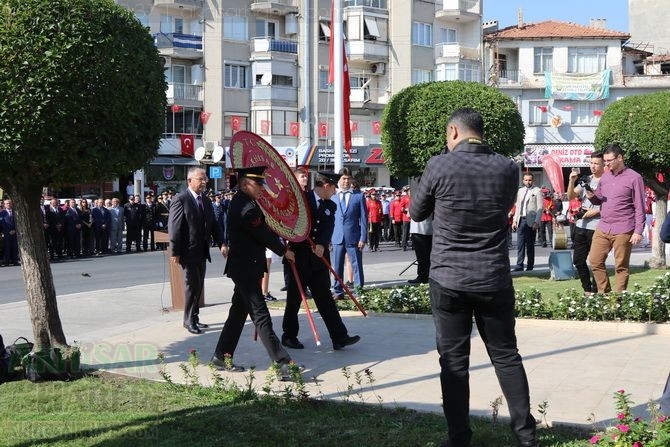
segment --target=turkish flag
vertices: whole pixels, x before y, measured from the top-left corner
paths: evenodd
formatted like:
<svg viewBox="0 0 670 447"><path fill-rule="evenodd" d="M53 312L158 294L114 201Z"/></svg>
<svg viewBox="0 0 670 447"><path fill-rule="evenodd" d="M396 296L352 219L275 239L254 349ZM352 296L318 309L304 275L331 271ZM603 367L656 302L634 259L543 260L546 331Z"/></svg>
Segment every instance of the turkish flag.
<svg viewBox="0 0 670 447"><path fill-rule="evenodd" d="M355 133L358 132L358 122L356 121L350 121L350 129L351 133Z"/></svg>
<svg viewBox="0 0 670 447"><path fill-rule="evenodd" d="M171 106L171 110L173 113L177 113L181 111L182 109L182 107L180 105L174 104Z"/></svg>
<svg viewBox="0 0 670 447"><path fill-rule="evenodd" d="M299 122L291 122L290 125L290 135L298 137L299 135Z"/></svg>
<svg viewBox="0 0 670 447"><path fill-rule="evenodd" d="M269 134L270 126L270 121L268 120L261 120L260 125L261 133L265 135L267 135Z"/></svg>
<svg viewBox="0 0 670 447"><path fill-rule="evenodd" d="M240 130L241 120L242 119L238 116L231 116L231 127L233 132L236 132Z"/></svg>
<svg viewBox="0 0 670 447"><path fill-rule="evenodd" d="M351 92L349 74L349 69L346 54L346 50L343 44L343 89L342 93L343 117L343 123L350 123L350 96ZM334 11L334 1L331 1L331 23L330 30L331 32L329 50L329 64L328 83L332 84L334 81L335 66L334 68L334 27L333 22L335 18ZM344 148L351 159L351 155L350 151L352 146L351 130L350 126L343 125L344 137ZM344 36L338 36L338 38L343 40Z"/></svg>
<svg viewBox="0 0 670 447"><path fill-rule="evenodd" d="M373 121L372 124L372 133L375 135L379 135L381 131L381 122L379 121Z"/></svg>
<svg viewBox="0 0 670 447"><path fill-rule="evenodd" d="M326 122L323 122L319 123L319 136L322 137L326 137L328 134L328 125Z"/></svg>
<svg viewBox="0 0 670 447"><path fill-rule="evenodd" d="M180 134L181 148L181 155L194 157L194 135L190 134Z"/></svg>
<svg viewBox="0 0 670 447"><path fill-rule="evenodd" d="M208 121L212 113L203 111L202 113L201 111L200 119L202 123L203 124L207 124Z"/></svg>

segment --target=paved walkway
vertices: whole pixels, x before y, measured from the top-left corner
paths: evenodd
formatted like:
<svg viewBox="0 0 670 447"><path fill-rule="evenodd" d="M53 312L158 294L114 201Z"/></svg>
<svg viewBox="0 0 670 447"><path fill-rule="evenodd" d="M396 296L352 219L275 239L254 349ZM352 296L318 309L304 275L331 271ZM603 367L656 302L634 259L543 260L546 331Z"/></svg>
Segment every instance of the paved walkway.
<svg viewBox="0 0 670 447"><path fill-rule="evenodd" d="M607 421L614 417L613 393L621 388L630 393L641 411L648 400L660 397L670 369L670 325L659 325L517 320L518 344L528 373L534 414L538 418L537 406L545 400L548 404L547 418L555 423L586 424L588 420ZM170 302L169 284L156 284L58 297L59 312L69 340L82 346L83 363L91 367L152 379L160 379L158 353L165 353L167 370L176 381L184 378L178 364L187 360L190 351L195 348L205 363L211 356L228 310L232 287L230 279L207 279L206 289L207 305L201 312L201 320L212 325L203 335L191 335L181 327L181 311L165 311ZM366 319L358 312L344 312L343 317L350 333L362 335L361 343L333 352L323 323L315 312L316 324L323 343L316 347L305 316L301 314L301 339L307 348L290 351L296 361L308 367L304 374L310 396L331 399L344 399L441 412L438 360L434 345L434 327L430 316L373 315ZM491 402L502 394L481 341L475 332L473 336L471 364L471 406L473 414L491 415ZM253 327L248 321L235 356L236 363L256 367L255 380L260 390L270 363L262 344L253 340ZM4 340L32 333L25 303L0 305ZM408 265L407 257L385 251L365 256L382 256L388 260L366 268L368 284L387 283ZM539 250L536 269L547 269L548 250ZM351 378L348 383L341 368L364 375L360 386ZM271 290L279 290L282 275L277 265L272 276ZM227 374L242 386L246 384L249 373ZM633 254L633 264L641 265L649 254L641 251ZM273 310L275 328L281 328L282 309ZM212 375L203 365L198 372L204 384ZM400 284L414 275L411 268L400 280L390 281ZM374 383L365 378L365 370L372 372ZM500 410L501 417L508 414L504 404ZM355 391L346 391L351 383Z"/></svg>

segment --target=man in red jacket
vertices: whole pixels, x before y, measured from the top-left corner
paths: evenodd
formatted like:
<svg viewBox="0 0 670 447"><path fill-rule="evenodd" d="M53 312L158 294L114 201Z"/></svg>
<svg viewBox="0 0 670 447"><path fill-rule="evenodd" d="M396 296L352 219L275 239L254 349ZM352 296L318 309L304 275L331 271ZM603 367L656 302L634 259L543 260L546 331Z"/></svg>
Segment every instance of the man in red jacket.
<svg viewBox="0 0 670 447"><path fill-rule="evenodd" d="M374 252L379 250L379 244L381 225L383 216L382 209L382 205L378 195L375 189L368 190L370 196L366 203L368 214L368 223L370 251Z"/></svg>
<svg viewBox="0 0 670 447"><path fill-rule="evenodd" d="M403 205L400 190L394 191L394 196L390 206L390 214L391 222L393 229L393 233L394 237L395 247L400 247L402 228Z"/></svg>

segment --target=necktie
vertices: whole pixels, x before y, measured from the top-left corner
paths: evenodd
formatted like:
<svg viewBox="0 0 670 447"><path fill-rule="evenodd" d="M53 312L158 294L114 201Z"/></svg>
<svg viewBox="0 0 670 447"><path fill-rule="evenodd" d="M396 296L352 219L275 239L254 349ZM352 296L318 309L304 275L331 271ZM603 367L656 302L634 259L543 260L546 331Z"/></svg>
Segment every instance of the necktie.
<svg viewBox="0 0 670 447"><path fill-rule="evenodd" d="M526 188L521 203L520 214L518 214L522 217L525 217L526 199L529 189L530 188Z"/></svg>
<svg viewBox="0 0 670 447"><path fill-rule="evenodd" d="M204 213L204 205L202 201L202 197L199 195L198 194L197 199L198 205L201 213Z"/></svg>
<svg viewBox="0 0 670 447"><path fill-rule="evenodd" d="M318 206L317 211L321 211L323 207L323 199L318 199Z"/></svg>

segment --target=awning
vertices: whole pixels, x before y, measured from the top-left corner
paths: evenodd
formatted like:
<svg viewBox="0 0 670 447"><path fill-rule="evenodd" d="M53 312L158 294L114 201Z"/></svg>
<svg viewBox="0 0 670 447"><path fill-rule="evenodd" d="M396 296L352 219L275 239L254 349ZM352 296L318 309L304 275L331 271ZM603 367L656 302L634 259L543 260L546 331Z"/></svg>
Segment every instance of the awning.
<svg viewBox="0 0 670 447"><path fill-rule="evenodd" d="M150 165L170 165L193 166L198 166L201 164L193 158L187 157L176 157L158 156L151 160Z"/></svg>

